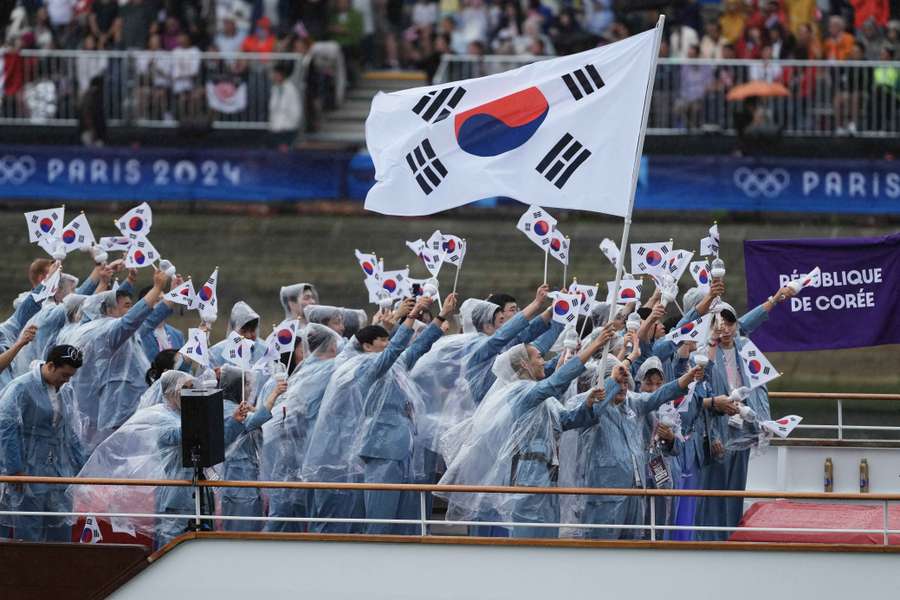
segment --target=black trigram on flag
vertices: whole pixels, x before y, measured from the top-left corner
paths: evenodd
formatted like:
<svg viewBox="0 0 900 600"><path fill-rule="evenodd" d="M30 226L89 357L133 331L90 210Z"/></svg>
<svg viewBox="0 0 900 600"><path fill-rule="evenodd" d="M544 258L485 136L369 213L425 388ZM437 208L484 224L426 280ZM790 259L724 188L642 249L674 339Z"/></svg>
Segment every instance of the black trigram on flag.
<svg viewBox="0 0 900 600"><path fill-rule="evenodd" d="M598 71L594 66L589 64L582 68L562 76L563 81L576 101L581 99L586 96L591 94L603 87L605 84Z"/></svg>
<svg viewBox="0 0 900 600"><path fill-rule="evenodd" d="M428 93L422 97L412 109L414 113L418 115L427 123L436 123L446 118L457 105L466 92L465 88L452 86L439 90L435 90Z"/></svg>
<svg viewBox="0 0 900 600"><path fill-rule="evenodd" d="M430 194L443 180L449 172L437 157L429 140L425 139L412 151L406 155L406 160L417 182L425 194Z"/></svg>
<svg viewBox="0 0 900 600"><path fill-rule="evenodd" d="M563 187L574 172L592 153L587 149L570 134L566 133L553 147L537 166L536 170L559 189Z"/></svg>

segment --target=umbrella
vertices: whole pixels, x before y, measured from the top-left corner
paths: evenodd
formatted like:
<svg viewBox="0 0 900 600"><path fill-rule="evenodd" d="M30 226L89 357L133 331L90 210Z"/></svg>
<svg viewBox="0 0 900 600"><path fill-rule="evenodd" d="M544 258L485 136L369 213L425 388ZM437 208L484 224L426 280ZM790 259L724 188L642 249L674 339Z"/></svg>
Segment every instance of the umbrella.
<svg viewBox="0 0 900 600"><path fill-rule="evenodd" d="M743 100L750 97L770 97L777 96L786 97L790 95L789 90L783 85L779 83L768 83L764 81L752 81L747 83L735 86L727 93L727 100L732 101L736 101Z"/></svg>

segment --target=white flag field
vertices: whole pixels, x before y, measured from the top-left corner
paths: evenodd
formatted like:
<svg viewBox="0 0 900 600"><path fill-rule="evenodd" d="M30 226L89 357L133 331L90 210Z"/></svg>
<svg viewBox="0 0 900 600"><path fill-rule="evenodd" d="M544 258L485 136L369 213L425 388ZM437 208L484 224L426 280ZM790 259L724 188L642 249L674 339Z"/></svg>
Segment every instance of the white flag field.
<svg viewBox="0 0 900 600"><path fill-rule="evenodd" d="M653 29L598 49L536 63L496 75L375 96L366 124L367 146L374 162L376 184L367 195L365 209L391 215L427 215L493 196L508 196L527 204L598 212L624 217L629 209L635 160L641 138L646 95L653 72L657 30Z"/></svg>

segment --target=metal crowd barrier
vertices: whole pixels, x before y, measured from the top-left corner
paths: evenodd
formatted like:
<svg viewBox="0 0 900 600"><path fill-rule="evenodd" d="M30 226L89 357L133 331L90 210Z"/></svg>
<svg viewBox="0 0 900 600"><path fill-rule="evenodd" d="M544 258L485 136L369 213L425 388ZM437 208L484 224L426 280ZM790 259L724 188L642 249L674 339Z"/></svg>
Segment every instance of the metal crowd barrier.
<svg viewBox="0 0 900 600"><path fill-rule="evenodd" d="M597 488L440 485L245 481L199 481L195 484L187 480L141 480L96 478L9 476L0 478L0 484L24 485L29 484L127 486L156 486L195 487L195 497L199 498L199 488L315 489L416 492L419 497L419 519L387 519L202 515L198 500L194 514L174 514L59 511L22 511L0 510L0 514L28 516L56 516L146 519L176 519L188 521L234 521L320 523L383 524L419 525L419 536L428 536L431 525L563 528L578 529L626 529L648 531L650 541L658 541L660 532L685 530L692 531L728 531L783 533L836 533L881 535L881 545L890 546L890 535L900 535L900 529L891 529L889 521L889 503L900 501L900 494L817 493L760 491ZM881 504L883 514L882 527L877 529L772 527L714 527L694 525L686 526L657 524L655 501L648 502L650 523L638 525L585 523L542 523L495 521L452 521L428 518L426 496L431 493L537 494L541 495L584 496L700 497L817 500L840 500Z"/></svg>
<svg viewBox="0 0 900 600"><path fill-rule="evenodd" d="M301 107L309 85L319 94L328 95L332 104L340 106L346 93L346 68L340 47L332 42L318 42L307 54L281 53L268 54L200 52L195 49L178 49L171 51L142 51L28 50L0 53L4 65L5 93L0 104L0 125L71 126L86 118L96 119L101 111L107 126L174 127L186 123L205 123L220 129L267 129L272 66L282 63L291 69L290 79L298 89ZM309 80L310 62L317 67L315 81Z"/></svg>
<svg viewBox="0 0 900 600"><path fill-rule="evenodd" d="M900 61L883 62L873 61L732 60L680 59L662 58L658 63L648 127L648 134L718 133L731 135L740 132L768 135L811 136L857 135L863 137L894 137L900 133ZM444 55L433 82L439 84L498 73L534 62L534 57L491 55L482 57ZM786 87L788 96L761 98L754 105L741 101L729 101L726 96L734 87L751 81L778 82Z"/></svg>

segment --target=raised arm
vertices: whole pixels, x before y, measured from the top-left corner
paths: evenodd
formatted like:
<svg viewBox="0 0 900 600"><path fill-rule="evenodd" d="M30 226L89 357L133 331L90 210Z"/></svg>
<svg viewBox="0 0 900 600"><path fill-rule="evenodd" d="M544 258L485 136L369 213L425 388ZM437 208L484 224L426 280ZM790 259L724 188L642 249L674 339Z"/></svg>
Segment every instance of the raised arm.
<svg viewBox="0 0 900 600"><path fill-rule="evenodd" d="M37 327L33 324L24 329L13 344L7 349L0 354L0 373L7 369L18 354L25 346L33 341L37 332Z"/></svg>
<svg viewBox="0 0 900 600"><path fill-rule="evenodd" d="M477 352L474 358L478 361L486 360L501 353L515 337L529 326L528 321L533 318L540 312L549 292L549 286L543 285L537 289L534 300L521 311L497 330Z"/></svg>
<svg viewBox="0 0 900 600"><path fill-rule="evenodd" d="M405 350L400 357L407 369L411 370L421 357L430 350L434 343L443 336L442 324L452 315L456 308L458 296L455 293L448 295L444 302L442 310L432 323L422 331L413 343Z"/></svg>
<svg viewBox="0 0 900 600"><path fill-rule="evenodd" d="M666 384L647 397L637 396L632 404L633 409L641 416L658 409L661 405L674 400L684 395L691 381L700 381L703 377L703 367L696 366L689 370L676 380Z"/></svg>
<svg viewBox="0 0 900 600"><path fill-rule="evenodd" d="M154 285L141 300L136 303L124 316L117 320L110 330L107 342L111 348L118 348L133 335L149 316L152 310L161 298L163 289L167 280L167 275L161 271L155 269L154 276Z"/></svg>

